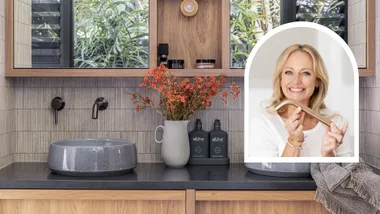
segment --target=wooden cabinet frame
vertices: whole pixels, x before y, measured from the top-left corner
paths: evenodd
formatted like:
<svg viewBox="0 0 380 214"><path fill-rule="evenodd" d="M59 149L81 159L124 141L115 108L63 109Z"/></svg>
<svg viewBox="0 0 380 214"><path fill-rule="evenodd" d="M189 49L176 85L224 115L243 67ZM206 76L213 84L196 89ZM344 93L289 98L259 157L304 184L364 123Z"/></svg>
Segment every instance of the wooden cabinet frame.
<svg viewBox="0 0 380 214"><path fill-rule="evenodd" d="M292 191L288 190L284 191L268 190L269 191L241 190L196 190L192 189L182 190L55 190L11 189L5 190L0 190L0 211L6 212L12 209L12 213L22 213L26 210L30 213L38 213L42 210L57 210L55 211L69 210L72 206L84 208L87 212L106 207L110 208L109 213L120 212L123 206L129 205L132 207L122 210L128 213L135 212L142 213L146 213L142 207L151 205L150 209L157 207L160 213L190 214L201 213L232 213L244 213L235 211L240 210L255 210L259 209L263 212L274 209L283 211L285 213L303 213L312 209L312 213L328 213L321 203L314 201L315 191ZM221 211L221 206L228 207L228 210ZM120 207L115 207L115 203L119 203ZM15 206L19 208L13 210Z"/></svg>
<svg viewBox="0 0 380 214"><path fill-rule="evenodd" d="M60 68L54 69L46 68L14 68L14 0L5 0L5 27L6 31L5 36L5 64L6 68L5 77L141 77L146 75L146 69L90 69ZM229 0L221 0L221 10L222 14L227 14L221 16L221 52L221 69L171 69L174 75L181 76L191 76L196 75L203 76L218 75L224 72L227 76L244 77L244 69L230 69L230 21L229 17L230 11L230 4ZM359 76L373 76L375 73L375 23L376 19L375 14L375 0L367 0L367 49L367 67L364 69L359 69ZM149 68L155 67L157 63L158 27L158 0L150 0L149 11Z"/></svg>
<svg viewBox="0 0 380 214"><path fill-rule="evenodd" d="M295 213L328 214L329 212L322 204L315 201L314 199L315 191L278 191L274 190L264 191L246 191L242 190L236 191L205 191L196 191L196 204L195 213L200 214L208 214L219 213L223 214L230 213L278 213L291 214Z"/></svg>
<svg viewBox="0 0 380 214"><path fill-rule="evenodd" d="M57 213L61 214L66 213L126 213L132 214L159 213L168 213L185 214L186 206L185 190L72 190L16 189L8 189L6 190L0 190L0 213L31 214L46 213Z"/></svg>
<svg viewBox="0 0 380 214"><path fill-rule="evenodd" d="M54 68L50 69L40 68L14 68L14 0L5 0L6 14L6 47L6 71L5 75L8 77L84 77L140 77L146 75L147 69L88 69ZM196 75L203 76L218 75L222 73L226 74L228 76L244 76L244 69L230 69L229 60L229 56L230 52L229 47L229 17L225 16L222 16L222 43L222 67L218 69L171 69L172 73L178 76L191 76ZM158 2L163 0L150 0L149 7L149 68L154 68L157 64L158 31ZM223 14L229 14L230 10L229 4L229 0L221 0L221 6Z"/></svg>

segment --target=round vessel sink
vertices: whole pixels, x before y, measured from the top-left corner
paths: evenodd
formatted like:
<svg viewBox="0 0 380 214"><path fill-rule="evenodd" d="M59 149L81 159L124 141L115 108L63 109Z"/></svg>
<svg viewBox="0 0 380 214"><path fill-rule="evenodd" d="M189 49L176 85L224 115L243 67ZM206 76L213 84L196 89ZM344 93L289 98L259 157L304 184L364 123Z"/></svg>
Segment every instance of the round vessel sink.
<svg viewBox="0 0 380 214"><path fill-rule="evenodd" d="M310 168L311 164L309 163L245 163L246 168L251 172L257 174L280 177L310 177Z"/></svg>
<svg viewBox="0 0 380 214"><path fill-rule="evenodd" d="M76 176L108 176L124 174L134 169L137 164L137 156L136 145L128 140L110 139L75 139L71 140L63 140L54 142L50 144L48 158L48 167L55 173L63 175Z"/></svg>

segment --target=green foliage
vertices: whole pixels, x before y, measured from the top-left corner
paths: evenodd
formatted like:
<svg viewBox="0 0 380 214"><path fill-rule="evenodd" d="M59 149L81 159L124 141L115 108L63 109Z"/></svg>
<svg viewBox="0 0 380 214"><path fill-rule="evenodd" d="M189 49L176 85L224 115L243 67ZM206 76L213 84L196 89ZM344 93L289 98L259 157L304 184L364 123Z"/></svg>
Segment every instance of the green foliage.
<svg viewBox="0 0 380 214"><path fill-rule="evenodd" d="M343 0L299 0L296 2L301 5L298 16L298 19L302 21L307 21L317 23L325 26L329 28L340 35L343 34L344 28L345 27L339 26L339 23L344 20L344 14L339 11L343 8L345 3Z"/></svg>
<svg viewBox="0 0 380 214"><path fill-rule="evenodd" d="M74 26L75 32L74 61L75 67L108 68L148 68L148 34L149 0L74 0Z"/></svg>
<svg viewBox="0 0 380 214"><path fill-rule="evenodd" d="M253 47L256 45L257 41L256 36L267 33L271 29L277 27L280 23L279 10L280 12L280 0L231 0L231 18L230 22L231 24L230 28L231 36L231 59L232 61L231 68L244 68L248 57Z"/></svg>

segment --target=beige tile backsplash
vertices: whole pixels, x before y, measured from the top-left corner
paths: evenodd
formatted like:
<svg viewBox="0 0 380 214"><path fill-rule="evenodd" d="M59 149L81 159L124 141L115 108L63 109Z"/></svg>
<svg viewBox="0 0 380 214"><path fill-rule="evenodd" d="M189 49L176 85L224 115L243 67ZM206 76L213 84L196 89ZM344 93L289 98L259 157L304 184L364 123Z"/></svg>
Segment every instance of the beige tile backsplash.
<svg viewBox="0 0 380 214"><path fill-rule="evenodd" d="M5 71L5 16L4 18L5 12L4 6L5 4L5 0L0 0L0 168L1 168L12 163L13 159L12 155L15 150L16 135L15 131L14 110L14 92L13 81L8 79L4 79Z"/></svg>
<svg viewBox="0 0 380 214"><path fill-rule="evenodd" d="M0 168L13 162L45 162L47 158L48 146L52 141L77 138L116 138L129 139L137 144L138 162L161 162L160 151L160 145L154 142L154 130L157 125L163 124L163 120L153 110L144 110L140 112L135 112L135 107L126 93L135 91L146 92L137 86L141 83L141 78L22 78L8 79L4 78L5 68L5 35L4 0L0 0L0 98L3 102L0 102ZM378 129L380 121L380 79L376 77L360 78L360 154L368 164L380 167L380 130ZM189 127L189 131L193 129L195 118L201 117L205 131L211 131L214 119L221 118L222 128L229 133L229 156L232 162L243 162L244 140L243 130L244 118L244 89L239 97L236 101L231 101L226 105L216 99L210 110L200 112L192 118ZM366 60L362 56L365 39L362 34L358 34L365 26L365 16L360 12L364 4L362 0L349 0L349 43L360 65ZM109 108L99 113L99 120L91 120L91 109L96 97L105 96L109 101ZM62 96L66 102L66 108L59 113L59 122L56 126L53 121L53 113L50 107L50 100L56 96ZM376 54L377 74L380 74L380 4L377 4ZM243 88L243 78L229 78L235 81ZM24 40L27 44L25 37L19 37L21 47ZM20 23L28 23L28 21L20 17ZM162 138L162 132L160 132L158 138ZM22 64L28 64L27 60Z"/></svg>
<svg viewBox="0 0 380 214"><path fill-rule="evenodd" d="M32 37L32 14L31 1L19 0L14 0L14 5L15 9L14 16L14 29L15 55L14 62L15 67L19 68L24 67L30 68L32 63L32 51L31 47Z"/></svg>
<svg viewBox="0 0 380 214"><path fill-rule="evenodd" d="M357 61L358 67L366 67L366 12L365 14L366 8L366 0L348 0L348 43Z"/></svg>
<svg viewBox="0 0 380 214"><path fill-rule="evenodd" d="M380 2L376 2L376 69L376 73L377 77L361 77L359 85L360 85L360 93L359 95L360 99L359 103L360 113L360 122L359 126L360 132L360 151L361 155L366 162L380 169L380 131L379 127L380 123L380 80L379 76L380 72L380 15Z"/></svg>
<svg viewBox="0 0 380 214"><path fill-rule="evenodd" d="M146 94L146 90L138 87L143 78L16 78L15 83L15 98L14 107L16 124L15 129L17 138L14 159L18 161L46 161L49 143L57 140L79 138L119 138L131 140L136 143L139 162L162 162L160 155L160 145L154 142L154 130L158 125L162 125L164 120L155 111L147 109L136 112L135 106L127 93L136 91ZM243 92L237 100L229 100L227 106L216 99L212 108L198 113L192 118L189 127L189 131L193 130L195 118L201 118L205 131L212 131L214 119L221 119L223 129L229 133L230 150L228 151L232 162L243 162L243 149L244 145L243 134L243 96ZM50 101L56 96L62 96L66 103L65 108L58 113L58 125L54 124L53 112L50 107ZM108 99L109 105L107 109L99 112L99 119L95 120L91 118L93 104L97 97L102 96ZM230 78L228 82L236 81L243 88L243 78ZM158 138L162 139L162 132L158 132Z"/></svg>

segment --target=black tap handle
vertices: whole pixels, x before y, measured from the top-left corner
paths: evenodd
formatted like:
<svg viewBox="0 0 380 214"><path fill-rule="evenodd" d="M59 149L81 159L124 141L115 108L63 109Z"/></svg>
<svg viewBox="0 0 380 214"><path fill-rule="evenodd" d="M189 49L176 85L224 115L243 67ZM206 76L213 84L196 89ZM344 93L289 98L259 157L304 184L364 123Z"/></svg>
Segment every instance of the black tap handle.
<svg viewBox="0 0 380 214"><path fill-rule="evenodd" d="M62 111L60 110L64 109L65 105L65 101L60 97L55 97L51 102L51 107L53 108L54 112L55 124L58 124L58 111Z"/></svg>
<svg viewBox="0 0 380 214"><path fill-rule="evenodd" d="M97 98L93 106L92 111L92 119L98 119L98 111L102 111L106 109L107 109L108 105L108 101L107 99L103 97L98 97L100 98Z"/></svg>
<svg viewBox="0 0 380 214"><path fill-rule="evenodd" d="M98 115L99 105L98 103L94 103L92 110L92 119L98 119ZM96 111L95 109L96 107ZM95 116L94 114L95 112Z"/></svg>
<svg viewBox="0 0 380 214"><path fill-rule="evenodd" d="M55 114L54 112L54 117L55 119L54 118L55 124L58 124L58 111L56 110L54 110Z"/></svg>

